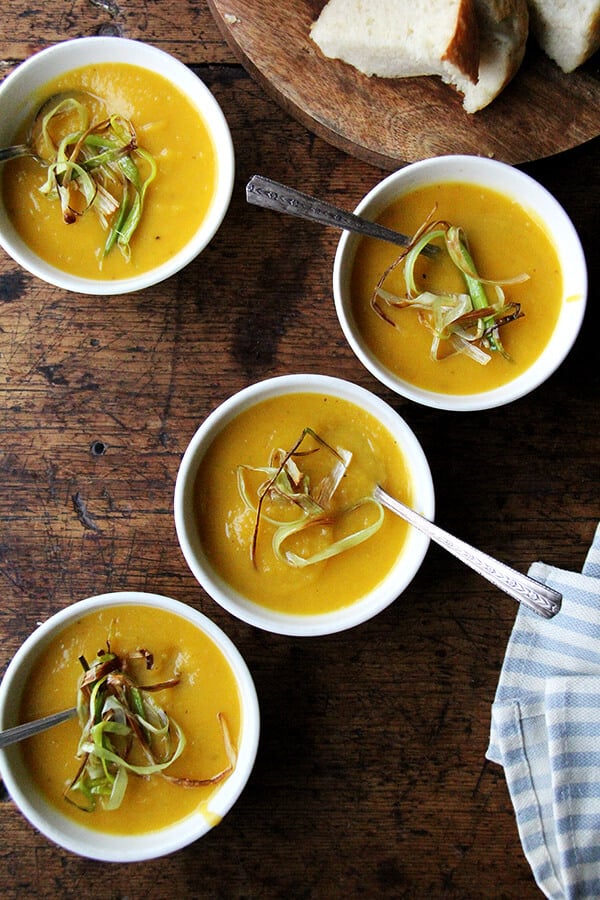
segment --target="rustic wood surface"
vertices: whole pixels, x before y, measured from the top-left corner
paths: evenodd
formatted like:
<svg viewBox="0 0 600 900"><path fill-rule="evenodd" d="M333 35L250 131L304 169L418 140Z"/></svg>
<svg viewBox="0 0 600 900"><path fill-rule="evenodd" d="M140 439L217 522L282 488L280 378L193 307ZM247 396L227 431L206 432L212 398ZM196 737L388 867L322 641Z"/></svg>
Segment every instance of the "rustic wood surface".
<svg viewBox="0 0 600 900"><path fill-rule="evenodd" d="M272 96L302 123L339 148L370 163L390 169L434 155L453 153L475 153L511 163L528 162L564 151L600 134L600 54L574 73L566 75L529 40L525 60L514 80L495 102L474 116L464 112L460 95L434 77L397 80L368 78L342 61L326 59L309 37L310 27L325 4L325 0L288 0L282 3L265 4L264 0L208 0L222 31L237 56Z"/></svg>
<svg viewBox="0 0 600 900"><path fill-rule="evenodd" d="M258 379L293 371L322 372L351 379L379 394L403 414L423 444L433 470L439 524L524 571L535 558L568 568L580 568L599 516L598 331L599 266L596 245L600 227L599 140L525 168L564 203L582 237L590 265L590 301L584 328L571 355L544 386L508 408L458 416L403 403L380 386L355 360L338 327L329 286L337 233L251 207L244 202L244 185L256 171L351 209L383 172L322 140L289 115L237 63L204 2L198 0L42 3L11 0L0 38L0 75L5 75L29 54L57 40L110 30L157 44L181 59L209 84L230 122L239 161L231 209L208 251L170 281L135 295L102 298L73 295L37 282L0 254L0 579L0 674L35 624L75 600L106 591L141 589L170 595L207 613L236 641L255 678L262 709L261 741L255 771L237 806L204 840L168 858L137 865L105 865L65 854L32 829L4 793L1 798L0 897L188 898L533 898L540 896L521 848L502 770L485 760L492 700L516 609L513 602L435 547L405 595L377 618L352 631L318 639L292 639L260 632L230 617L207 597L192 579L177 545L172 516L173 487L181 455L202 418L233 391Z"/></svg>

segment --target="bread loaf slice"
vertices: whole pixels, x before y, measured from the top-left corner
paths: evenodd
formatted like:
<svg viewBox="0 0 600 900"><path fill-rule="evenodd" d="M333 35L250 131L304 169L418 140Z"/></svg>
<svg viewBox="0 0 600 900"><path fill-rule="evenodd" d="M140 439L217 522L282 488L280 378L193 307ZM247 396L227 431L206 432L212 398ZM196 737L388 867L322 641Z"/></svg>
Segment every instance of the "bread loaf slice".
<svg viewBox="0 0 600 900"><path fill-rule="evenodd" d="M520 68L525 53L529 28L529 18L527 0L475 0L475 9L479 31L480 58L477 84L465 84L463 91L463 106L467 112L473 113L489 105L508 84Z"/></svg>
<svg viewBox="0 0 600 900"><path fill-rule="evenodd" d="M600 48L600 0L528 0L529 6L531 31L536 40L549 57L555 61L565 73L571 72L580 66Z"/></svg>
<svg viewBox="0 0 600 900"><path fill-rule="evenodd" d="M394 78L436 75L463 94L463 106L467 112L473 113L487 106L503 89L519 69L524 55L528 33L528 15L527 0L329 0L311 30L311 37L327 57L342 59L367 75Z"/></svg>
<svg viewBox="0 0 600 900"><path fill-rule="evenodd" d="M479 68L479 35L473 0L329 0L311 29L311 37L326 57L340 59L352 65L366 75L395 78L435 75L461 91L477 82Z"/></svg>

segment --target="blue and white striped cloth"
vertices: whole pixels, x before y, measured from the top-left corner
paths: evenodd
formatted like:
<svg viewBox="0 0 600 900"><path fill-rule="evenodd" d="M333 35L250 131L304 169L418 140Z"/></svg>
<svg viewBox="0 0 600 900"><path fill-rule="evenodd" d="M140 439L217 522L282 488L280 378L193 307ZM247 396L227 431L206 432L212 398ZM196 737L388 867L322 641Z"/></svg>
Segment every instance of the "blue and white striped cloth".
<svg viewBox="0 0 600 900"><path fill-rule="evenodd" d="M600 524L580 575L535 562L528 574L563 593L562 609L554 619L545 620L521 605L508 645L492 710L491 735L486 757L503 766L523 848L539 888L552 900L600 898Z"/></svg>

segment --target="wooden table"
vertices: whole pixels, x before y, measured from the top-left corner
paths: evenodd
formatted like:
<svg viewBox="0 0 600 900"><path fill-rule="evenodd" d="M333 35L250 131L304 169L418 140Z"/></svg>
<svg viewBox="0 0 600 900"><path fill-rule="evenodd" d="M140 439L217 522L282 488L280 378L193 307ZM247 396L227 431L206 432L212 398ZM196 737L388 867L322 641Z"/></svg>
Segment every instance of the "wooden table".
<svg viewBox="0 0 600 900"><path fill-rule="evenodd" d="M0 75L49 43L117 26L125 36L152 41L190 65L210 86L229 120L238 157L235 190L229 214L209 249L177 277L139 294L102 298L66 294L29 277L2 253L0 260L0 471L1 671L37 623L75 600L106 591L137 589L167 594L192 605L213 618L236 642L253 672L262 708L262 737L254 773L236 808L202 841L168 858L138 865L105 866L64 853L30 828L4 793L1 804L0 889L1 897L216 898L533 898L540 896L522 852L502 770L485 760L492 700L516 609L515 603L435 547L406 593L384 613L353 631L317 639L291 639L257 631L225 613L196 585L179 550L173 525L172 494L180 458L199 423L218 403L249 382L296 370L342 376L373 390L401 412L422 442L433 470L439 524L524 571L535 558L568 568L580 568L599 516L598 325L599 140L526 168L564 203L582 237L590 262L590 302L584 328L570 357L543 387L507 408L457 416L403 402L376 382L357 362L339 330L331 295L331 270L338 234L246 205L244 184L256 171L351 208L383 173L321 141L290 117L247 75L223 41L206 4L195 0L132 0L119 6L94 0L35 4L15 0L5 8L0 48Z"/></svg>

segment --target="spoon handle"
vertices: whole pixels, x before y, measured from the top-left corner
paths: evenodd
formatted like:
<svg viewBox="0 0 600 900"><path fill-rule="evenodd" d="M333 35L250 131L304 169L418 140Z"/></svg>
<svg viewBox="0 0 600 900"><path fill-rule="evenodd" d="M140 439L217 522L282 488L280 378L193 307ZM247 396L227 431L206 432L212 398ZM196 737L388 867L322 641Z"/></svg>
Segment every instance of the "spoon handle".
<svg viewBox="0 0 600 900"><path fill-rule="evenodd" d="M32 155L32 148L25 144L19 144L0 149L0 163L8 160L26 155Z"/></svg>
<svg viewBox="0 0 600 900"><path fill-rule="evenodd" d="M339 208L326 202L315 198L260 175L253 175L246 187L246 200L251 204L292 215L322 224L337 227L367 236L381 239L405 247L411 243L411 239L407 236ZM424 252L431 256L436 251L431 247L426 247Z"/></svg>
<svg viewBox="0 0 600 900"><path fill-rule="evenodd" d="M506 593L544 618L550 619L558 613L561 607L562 597L560 593L521 573L461 540L453 536L385 492L381 487L377 485L373 496L389 509L407 521L427 536Z"/></svg>
<svg viewBox="0 0 600 900"><path fill-rule="evenodd" d="M46 730L76 716L78 710L74 707L39 719L10 728L0 732L0 750L12 744L20 741Z"/></svg>

